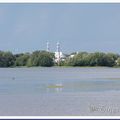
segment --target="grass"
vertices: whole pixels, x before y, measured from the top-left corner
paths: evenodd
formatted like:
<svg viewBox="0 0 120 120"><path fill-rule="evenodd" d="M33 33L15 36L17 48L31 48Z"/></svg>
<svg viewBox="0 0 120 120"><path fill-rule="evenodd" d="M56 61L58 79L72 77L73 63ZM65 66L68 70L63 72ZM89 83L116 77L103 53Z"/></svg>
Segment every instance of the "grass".
<svg viewBox="0 0 120 120"><path fill-rule="evenodd" d="M51 85L49 86L47 87L49 88L63 88L63 85Z"/></svg>

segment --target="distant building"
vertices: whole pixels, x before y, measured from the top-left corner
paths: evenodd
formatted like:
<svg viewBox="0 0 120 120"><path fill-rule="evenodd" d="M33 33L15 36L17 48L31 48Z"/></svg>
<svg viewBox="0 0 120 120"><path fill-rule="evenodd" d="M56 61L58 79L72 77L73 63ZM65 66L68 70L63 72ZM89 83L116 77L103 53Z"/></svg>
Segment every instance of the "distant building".
<svg viewBox="0 0 120 120"><path fill-rule="evenodd" d="M55 63L58 63L59 65L60 62L65 60L66 59L66 55L61 52L60 44L61 43L57 42L57 49L55 53L55 60L54 58ZM50 50L49 46L49 42L47 42L47 47L46 51L49 52Z"/></svg>
<svg viewBox="0 0 120 120"><path fill-rule="evenodd" d="M69 58L73 58L74 56L78 54L78 52L73 52L75 53L71 53L69 57Z"/></svg>
<svg viewBox="0 0 120 120"><path fill-rule="evenodd" d="M57 46L57 51L55 53L55 62L59 64L61 62L59 61L64 61L66 56L62 53L60 47L60 43L58 41Z"/></svg>
<svg viewBox="0 0 120 120"><path fill-rule="evenodd" d="M72 54L71 53L70 58L73 58L75 55L76 54Z"/></svg>
<svg viewBox="0 0 120 120"><path fill-rule="evenodd" d="M55 52L55 62L57 63L61 61L64 61L66 57L62 52Z"/></svg>

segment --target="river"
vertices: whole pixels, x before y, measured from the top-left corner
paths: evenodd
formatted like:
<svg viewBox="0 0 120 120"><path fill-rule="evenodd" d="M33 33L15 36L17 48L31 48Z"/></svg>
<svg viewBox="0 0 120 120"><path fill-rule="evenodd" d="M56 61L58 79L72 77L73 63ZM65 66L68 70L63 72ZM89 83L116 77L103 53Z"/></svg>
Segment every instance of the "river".
<svg viewBox="0 0 120 120"><path fill-rule="evenodd" d="M111 116L120 115L120 68L98 67L70 67L66 68L62 67L49 67L51 68L43 67L35 67L30 68L0 68L0 116L99 116Z"/></svg>

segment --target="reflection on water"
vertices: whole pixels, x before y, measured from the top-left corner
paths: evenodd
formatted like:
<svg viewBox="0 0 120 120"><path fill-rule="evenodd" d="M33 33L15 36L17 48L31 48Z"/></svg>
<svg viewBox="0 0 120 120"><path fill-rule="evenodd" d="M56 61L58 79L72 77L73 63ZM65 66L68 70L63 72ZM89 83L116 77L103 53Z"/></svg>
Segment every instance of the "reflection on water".
<svg viewBox="0 0 120 120"><path fill-rule="evenodd" d="M62 85L60 86L58 85L57 87L57 83L56 85L54 80L52 81L53 83L51 86L51 82L47 88L49 92L55 92L53 91L62 92L76 92L87 91L85 92L90 91L100 91L98 92L102 91L115 90L120 90L120 80L116 80L100 79L90 79L82 80L81 79L77 80L63 81L62 80Z"/></svg>
<svg viewBox="0 0 120 120"><path fill-rule="evenodd" d="M58 92L62 92L63 88L47 88L47 90L46 88L47 92L52 92L50 91Z"/></svg>
<svg viewBox="0 0 120 120"><path fill-rule="evenodd" d="M59 83L55 84L53 84L48 86L47 88L47 92L55 91L56 92L62 92L63 88L64 87L62 83L57 84Z"/></svg>

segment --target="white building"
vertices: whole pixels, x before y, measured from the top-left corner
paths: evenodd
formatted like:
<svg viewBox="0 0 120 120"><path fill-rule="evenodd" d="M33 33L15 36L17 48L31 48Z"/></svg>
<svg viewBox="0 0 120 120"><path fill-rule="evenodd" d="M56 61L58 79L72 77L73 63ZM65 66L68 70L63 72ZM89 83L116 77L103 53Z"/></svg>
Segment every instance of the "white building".
<svg viewBox="0 0 120 120"><path fill-rule="evenodd" d="M69 56L71 57L69 58L73 58L75 55L75 54L73 54Z"/></svg>
<svg viewBox="0 0 120 120"><path fill-rule="evenodd" d="M64 61L66 57L61 51L60 44L61 43L57 42L57 51L55 53L55 57L54 61L59 64L61 62L59 61ZM49 52L50 50L49 46L49 42L47 42L47 47L46 51Z"/></svg>
<svg viewBox="0 0 120 120"><path fill-rule="evenodd" d="M65 59L65 55L61 52L55 52L55 62L57 63L61 61L64 61Z"/></svg>
<svg viewBox="0 0 120 120"><path fill-rule="evenodd" d="M80 52L76 52L71 54L70 54L69 58L72 58Z"/></svg>
<svg viewBox="0 0 120 120"><path fill-rule="evenodd" d="M57 51L55 53L55 62L59 64L60 61L64 61L65 59L65 55L61 52L60 47L60 43L58 41L57 46Z"/></svg>

